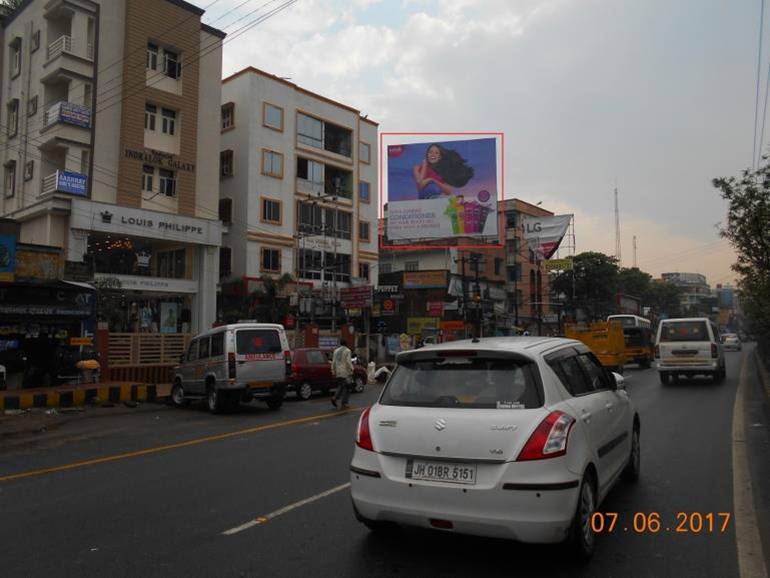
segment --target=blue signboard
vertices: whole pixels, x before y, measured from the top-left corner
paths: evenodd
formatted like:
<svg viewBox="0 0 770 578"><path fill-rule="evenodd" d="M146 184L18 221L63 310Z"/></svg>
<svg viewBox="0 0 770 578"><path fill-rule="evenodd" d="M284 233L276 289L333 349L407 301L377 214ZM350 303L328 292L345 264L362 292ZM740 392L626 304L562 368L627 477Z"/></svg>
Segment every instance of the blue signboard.
<svg viewBox="0 0 770 578"><path fill-rule="evenodd" d="M16 237L11 235L0 235L0 279L7 278L15 272L16 264Z"/></svg>
<svg viewBox="0 0 770 578"><path fill-rule="evenodd" d="M87 176L78 173L66 171L57 171L57 190L63 192L85 197L87 194Z"/></svg>
<svg viewBox="0 0 770 578"><path fill-rule="evenodd" d="M90 128L91 120L91 111L88 107L68 102L61 102L59 105L59 121L65 123L86 128Z"/></svg>

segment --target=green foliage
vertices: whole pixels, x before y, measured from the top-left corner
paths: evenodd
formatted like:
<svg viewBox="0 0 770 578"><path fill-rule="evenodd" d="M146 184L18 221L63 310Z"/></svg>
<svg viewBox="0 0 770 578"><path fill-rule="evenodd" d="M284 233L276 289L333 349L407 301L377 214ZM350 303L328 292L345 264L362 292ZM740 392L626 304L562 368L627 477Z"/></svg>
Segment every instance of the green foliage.
<svg viewBox="0 0 770 578"><path fill-rule="evenodd" d="M11 12L17 9L25 0L0 0L0 8L4 9L7 12Z"/></svg>
<svg viewBox="0 0 770 578"><path fill-rule="evenodd" d="M760 338L770 339L770 164L764 156L764 163L756 171L744 170L740 178L733 177L713 179L713 184L728 203L727 222L720 229L721 236L729 240L737 252L737 261L732 268L739 276L739 292L744 311L752 326L752 330L759 334Z"/></svg>
<svg viewBox="0 0 770 578"><path fill-rule="evenodd" d="M597 252L584 252L575 256L573 262L573 271L560 274L553 282L553 287L556 294L566 294L566 303L569 310L583 309L589 317L595 319L601 319L614 312L615 297L618 286L618 267L616 258ZM573 295L573 272L574 274L574 298Z"/></svg>

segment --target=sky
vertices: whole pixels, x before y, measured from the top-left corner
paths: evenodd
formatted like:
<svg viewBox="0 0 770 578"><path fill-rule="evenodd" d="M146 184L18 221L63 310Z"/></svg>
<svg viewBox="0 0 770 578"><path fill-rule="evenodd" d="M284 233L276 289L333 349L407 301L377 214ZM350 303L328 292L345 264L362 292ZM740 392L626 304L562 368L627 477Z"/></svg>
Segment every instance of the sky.
<svg viewBox="0 0 770 578"><path fill-rule="evenodd" d="M623 266L633 265L633 236L637 236L638 266L656 276L665 271L700 272L713 284L731 282L734 254L727 241L719 238L716 225L725 219L726 206L710 183L714 177L736 175L752 164L759 0L301 0L247 31L239 28L281 4L283 0L195 0L207 11L203 21L231 33L224 46L224 76L252 65L358 109L380 124L380 131L503 131L505 135L505 193L561 213L574 213L577 251L595 250L614 255L615 239L613 188L619 191ZM766 38L763 59L763 89L770 57L770 38Z"/></svg>

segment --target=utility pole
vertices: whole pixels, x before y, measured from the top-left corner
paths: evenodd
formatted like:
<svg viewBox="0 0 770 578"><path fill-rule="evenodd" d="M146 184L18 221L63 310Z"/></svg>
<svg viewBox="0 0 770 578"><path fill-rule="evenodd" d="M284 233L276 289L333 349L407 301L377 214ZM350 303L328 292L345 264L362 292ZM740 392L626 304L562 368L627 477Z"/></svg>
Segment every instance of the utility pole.
<svg viewBox="0 0 770 578"><path fill-rule="evenodd" d="M637 238L635 234L633 237L633 267L636 268L637 266Z"/></svg>
<svg viewBox="0 0 770 578"><path fill-rule="evenodd" d="M477 338L481 337L481 304L482 300L481 295L481 290L479 280L480 256L479 254L473 253L471 256L471 262L473 266L475 277L475 289L476 293L474 296L474 301L476 309L475 322L475 337Z"/></svg>
<svg viewBox="0 0 770 578"><path fill-rule="evenodd" d="M615 257L620 265L622 260L621 251L621 237L620 224L619 209L618 192L617 187L614 190L614 202L615 224Z"/></svg>

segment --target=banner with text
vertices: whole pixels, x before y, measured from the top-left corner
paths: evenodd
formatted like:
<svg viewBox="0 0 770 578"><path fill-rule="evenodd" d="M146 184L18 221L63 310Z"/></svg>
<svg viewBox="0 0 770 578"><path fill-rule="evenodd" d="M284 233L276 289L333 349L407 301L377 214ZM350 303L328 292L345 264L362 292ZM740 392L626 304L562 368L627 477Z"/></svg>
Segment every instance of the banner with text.
<svg viewBox="0 0 770 578"><path fill-rule="evenodd" d="M523 215L521 221L522 233L523 237L528 243L530 249L535 253L536 259L541 260L548 259L555 253L568 229L572 217L571 213L566 215L539 216Z"/></svg>

